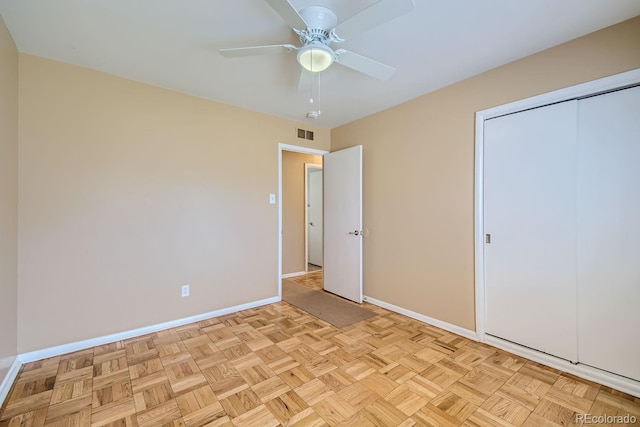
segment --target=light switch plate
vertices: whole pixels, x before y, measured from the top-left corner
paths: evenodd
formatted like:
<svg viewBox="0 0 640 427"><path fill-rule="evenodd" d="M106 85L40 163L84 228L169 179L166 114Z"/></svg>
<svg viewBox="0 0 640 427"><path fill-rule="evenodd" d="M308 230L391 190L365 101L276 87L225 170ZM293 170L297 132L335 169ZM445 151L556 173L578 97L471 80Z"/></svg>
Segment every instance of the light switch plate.
<svg viewBox="0 0 640 427"><path fill-rule="evenodd" d="M276 195L272 193L270 194L269 195L269 203L271 204L275 204L276 202Z"/></svg>

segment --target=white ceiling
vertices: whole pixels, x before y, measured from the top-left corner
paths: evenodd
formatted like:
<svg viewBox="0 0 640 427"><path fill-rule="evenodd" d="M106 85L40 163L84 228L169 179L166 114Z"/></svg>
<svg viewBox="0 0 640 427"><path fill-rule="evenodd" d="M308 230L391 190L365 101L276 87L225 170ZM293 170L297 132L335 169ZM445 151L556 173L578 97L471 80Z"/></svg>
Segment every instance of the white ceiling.
<svg viewBox="0 0 640 427"><path fill-rule="evenodd" d="M415 0L414 11L350 39L339 46L396 67L397 73L388 81L379 81L339 65L334 65L321 74L320 93L315 105L309 105L309 93L297 90L299 73L295 53L226 59L216 51L223 48L289 43L299 45L294 33L263 0L0 0L0 11L20 51L77 65L224 103L299 121L312 121L319 126L332 128L403 102L460 80L640 14L640 0ZM289 0L297 9L316 4L329 6L342 21L376 0ZM306 113L319 107L323 113L316 119L306 119Z"/></svg>

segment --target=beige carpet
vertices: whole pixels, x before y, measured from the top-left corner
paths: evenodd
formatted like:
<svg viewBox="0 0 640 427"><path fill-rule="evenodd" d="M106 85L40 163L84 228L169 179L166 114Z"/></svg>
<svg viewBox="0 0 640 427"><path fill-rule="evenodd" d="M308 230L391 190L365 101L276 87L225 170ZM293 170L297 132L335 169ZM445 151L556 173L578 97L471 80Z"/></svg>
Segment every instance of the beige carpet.
<svg viewBox="0 0 640 427"><path fill-rule="evenodd" d="M366 309L323 291L315 290L287 279L282 280L283 296L283 300L339 328L347 326L377 315L373 311Z"/></svg>

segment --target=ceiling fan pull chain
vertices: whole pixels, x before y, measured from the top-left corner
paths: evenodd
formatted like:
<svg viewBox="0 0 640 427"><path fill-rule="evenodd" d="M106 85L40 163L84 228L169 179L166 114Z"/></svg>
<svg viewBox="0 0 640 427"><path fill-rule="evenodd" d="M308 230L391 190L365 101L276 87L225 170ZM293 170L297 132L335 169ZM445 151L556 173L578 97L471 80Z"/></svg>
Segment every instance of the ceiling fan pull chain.
<svg viewBox="0 0 640 427"><path fill-rule="evenodd" d="M318 79L317 98L317 110L319 116L321 113L321 101L320 97L321 83L321 73L318 73Z"/></svg>

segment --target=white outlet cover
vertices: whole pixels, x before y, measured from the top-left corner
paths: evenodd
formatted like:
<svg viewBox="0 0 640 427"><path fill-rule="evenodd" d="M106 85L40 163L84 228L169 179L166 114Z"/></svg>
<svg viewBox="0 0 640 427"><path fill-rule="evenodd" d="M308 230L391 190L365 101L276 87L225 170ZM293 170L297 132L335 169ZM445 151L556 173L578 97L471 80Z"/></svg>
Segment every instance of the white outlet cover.
<svg viewBox="0 0 640 427"><path fill-rule="evenodd" d="M181 291L182 298L183 297L189 296L190 290L189 285L183 285Z"/></svg>

